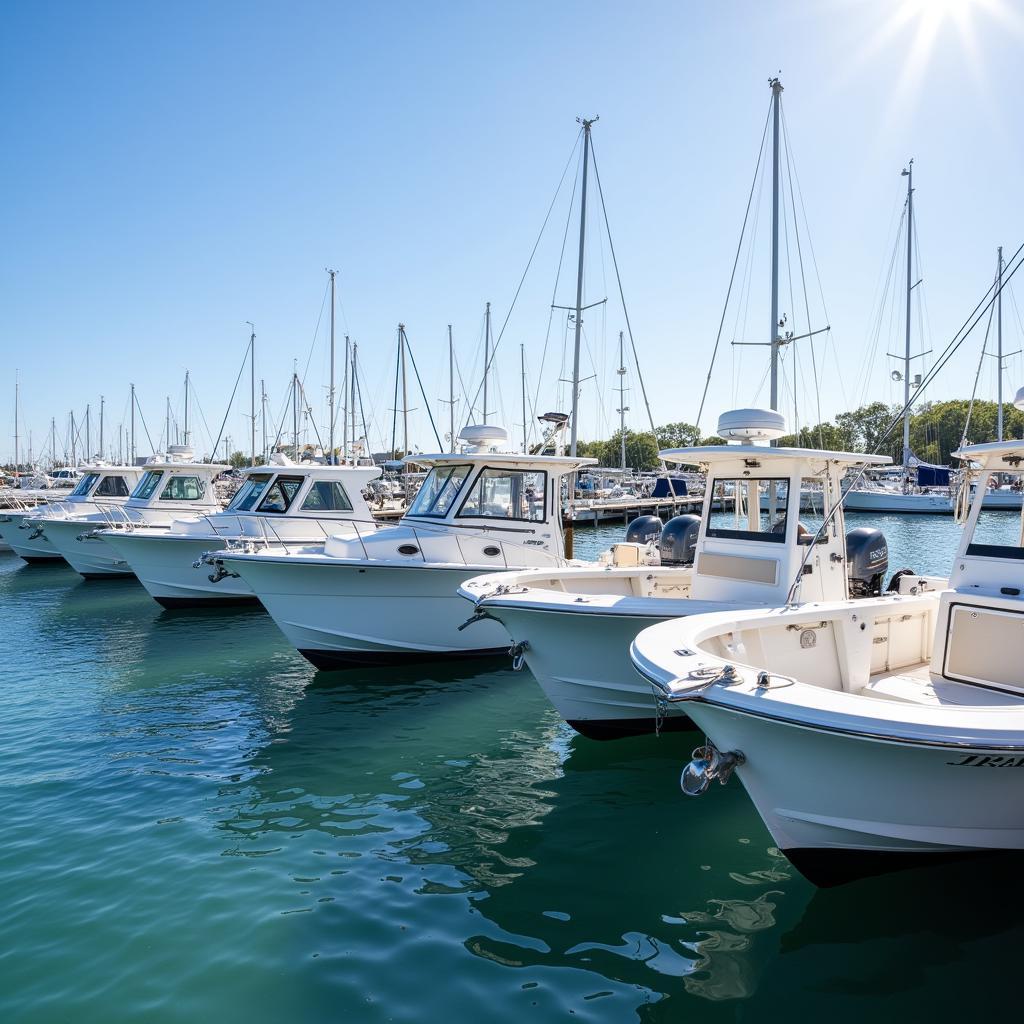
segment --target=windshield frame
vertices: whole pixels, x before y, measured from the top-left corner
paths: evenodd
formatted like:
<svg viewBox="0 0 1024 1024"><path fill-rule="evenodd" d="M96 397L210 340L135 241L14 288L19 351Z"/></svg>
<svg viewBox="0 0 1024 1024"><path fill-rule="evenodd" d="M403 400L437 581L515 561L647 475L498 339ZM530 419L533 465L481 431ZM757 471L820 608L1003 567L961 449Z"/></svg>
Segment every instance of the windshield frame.
<svg viewBox="0 0 1024 1024"><path fill-rule="evenodd" d="M455 518L484 519L502 522L523 522L535 524L541 524L547 521L548 492L549 476L547 470L487 465L482 467L467 490ZM543 485L541 489L541 518L530 518L519 516L499 516L478 512L474 513L465 511L466 504L473 498L478 487L484 483L488 473L506 474L510 480L513 475L518 475L522 478L524 488L523 492L525 501L525 478L527 474L538 474L543 477Z"/></svg>
<svg viewBox="0 0 1024 1024"><path fill-rule="evenodd" d="M145 472L132 491L129 500L149 501L160 486L165 472L159 469L150 469Z"/></svg>
<svg viewBox="0 0 1024 1024"><path fill-rule="evenodd" d="M87 497L100 478L99 472L90 472L83 476L69 493L68 497Z"/></svg>
<svg viewBox="0 0 1024 1024"><path fill-rule="evenodd" d="M412 503L406 511L403 518L421 518L444 519L450 516L467 484L473 477L473 463L447 463L442 465L433 466L421 485ZM448 502L443 511L419 511L421 497L428 493L428 485L434 479L440 479L442 474L446 474L442 483L427 507L435 510L441 498L450 495ZM462 477L452 492L451 488L452 478L460 471L465 471Z"/></svg>
<svg viewBox="0 0 1024 1024"><path fill-rule="evenodd" d="M704 534L708 539L733 540L786 544L789 525L789 500L793 482L789 476L754 477L730 475L712 478L707 487L708 503ZM786 525L782 532L773 532L774 524L770 524L767 530L760 531L730 528L713 525L711 517L714 513L712 507L716 499L715 491L718 484L754 484L759 517L771 513L762 513L760 505L761 495L760 484L786 483L786 492L784 497L776 496L779 503L776 513ZM718 514L728 514L728 510L724 509ZM735 503L732 514L735 518ZM735 502L735 487L733 497Z"/></svg>
<svg viewBox="0 0 1024 1024"><path fill-rule="evenodd" d="M248 473L224 511L235 513L251 513L255 505L264 495L276 474L272 472ZM242 508L242 501L249 502L246 506ZM263 485L257 489L258 484Z"/></svg>

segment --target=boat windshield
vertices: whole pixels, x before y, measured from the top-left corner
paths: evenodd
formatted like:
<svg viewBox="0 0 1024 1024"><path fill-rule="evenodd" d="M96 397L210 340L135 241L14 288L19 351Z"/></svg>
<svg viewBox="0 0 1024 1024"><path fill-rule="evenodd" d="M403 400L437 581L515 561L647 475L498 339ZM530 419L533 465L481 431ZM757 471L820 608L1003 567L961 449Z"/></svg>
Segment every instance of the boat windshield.
<svg viewBox="0 0 1024 1024"><path fill-rule="evenodd" d="M193 501L202 499L205 492L204 482L197 476L176 476L169 479L160 496L160 500Z"/></svg>
<svg viewBox="0 0 1024 1024"><path fill-rule="evenodd" d="M352 511L352 504L342 484L338 481L319 480L313 482L302 505L302 511Z"/></svg>
<svg viewBox="0 0 1024 1024"><path fill-rule="evenodd" d="M481 472L466 498L459 512L459 517L488 518L498 518L537 522L542 522L545 518L547 473L543 471L510 470L487 468Z"/></svg>
<svg viewBox="0 0 1024 1024"><path fill-rule="evenodd" d="M247 477L238 490L227 507L227 511L251 511L265 490L273 474L266 473L264 474L252 474Z"/></svg>
<svg viewBox="0 0 1024 1024"><path fill-rule="evenodd" d="M428 474L406 515L424 517L445 517L451 509L471 470L469 465L435 467Z"/></svg>
<svg viewBox="0 0 1024 1024"><path fill-rule="evenodd" d="M788 480L784 478L716 478L711 485L711 504L706 535L715 538L762 541L784 543L788 498Z"/></svg>
<svg viewBox="0 0 1024 1024"><path fill-rule="evenodd" d="M145 473L130 496L134 500L147 500L151 498L155 491L163 475L163 471L159 470L150 470Z"/></svg>
<svg viewBox="0 0 1024 1024"><path fill-rule="evenodd" d="M990 508L982 507L972 533L965 553L970 556L1024 560L1024 528L1020 506L1014 507L1016 502L1011 500L1002 509L998 506ZM1011 493L1011 499L1017 496Z"/></svg>
<svg viewBox="0 0 1024 1024"><path fill-rule="evenodd" d="M121 476L106 475L100 483L95 492L95 496L112 497L127 497L130 492L124 478Z"/></svg>
<svg viewBox="0 0 1024 1024"><path fill-rule="evenodd" d="M304 478L292 476L278 476L269 488L256 510L261 513L283 513L287 511L302 485Z"/></svg>
<svg viewBox="0 0 1024 1024"><path fill-rule="evenodd" d="M89 473L82 478L71 492L69 496L84 496L88 494L96 482L99 478L99 474L95 473Z"/></svg>

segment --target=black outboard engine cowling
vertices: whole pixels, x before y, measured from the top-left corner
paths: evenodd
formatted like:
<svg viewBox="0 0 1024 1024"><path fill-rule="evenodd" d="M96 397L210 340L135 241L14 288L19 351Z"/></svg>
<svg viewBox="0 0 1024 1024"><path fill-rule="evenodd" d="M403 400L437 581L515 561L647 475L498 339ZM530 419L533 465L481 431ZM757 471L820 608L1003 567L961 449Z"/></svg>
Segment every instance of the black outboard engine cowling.
<svg viewBox="0 0 1024 1024"><path fill-rule="evenodd" d="M888 567L888 551L886 539L881 531L870 527L857 527L847 533L845 540L849 588L850 596L855 598L877 596L881 596L883 579Z"/></svg>
<svg viewBox="0 0 1024 1024"><path fill-rule="evenodd" d="M659 543L660 562L664 566L688 566L694 563L696 546L701 520L699 516L692 514L685 514L674 517L667 522L661 532Z"/></svg>
<svg viewBox="0 0 1024 1024"><path fill-rule="evenodd" d="M661 534L663 525L661 519L656 516L648 515L637 517L628 524L624 542L644 544L658 541Z"/></svg>

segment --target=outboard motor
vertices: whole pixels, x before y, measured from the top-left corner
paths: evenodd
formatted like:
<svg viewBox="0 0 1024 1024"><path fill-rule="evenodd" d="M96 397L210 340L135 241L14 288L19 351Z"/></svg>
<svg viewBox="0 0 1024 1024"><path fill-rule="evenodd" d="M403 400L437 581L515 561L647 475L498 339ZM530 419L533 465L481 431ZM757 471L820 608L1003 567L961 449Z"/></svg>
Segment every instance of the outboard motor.
<svg viewBox="0 0 1024 1024"><path fill-rule="evenodd" d="M688 566L694 563L696 546L701 522L700 517L694 514L683 514L670 519L662 530L658 541L661 566Z"/></svg>
<svg viewBox="0 0 1024 1024"><path fill-rule="evenodd" d="M870 527L857 527L847 533L845 540L848 579L850 596L854 598L880 596L882 592L882 582L888 567L888 551L886 539L881 531Z"/></svg>
<svg viewBox="0 0 1024 1024"><path fill-rule="evenodd" d="M662 521L656 516L649 515L637 517L628 524L625 537L625 543L645 544L658 541L662 531Z"/></svg>

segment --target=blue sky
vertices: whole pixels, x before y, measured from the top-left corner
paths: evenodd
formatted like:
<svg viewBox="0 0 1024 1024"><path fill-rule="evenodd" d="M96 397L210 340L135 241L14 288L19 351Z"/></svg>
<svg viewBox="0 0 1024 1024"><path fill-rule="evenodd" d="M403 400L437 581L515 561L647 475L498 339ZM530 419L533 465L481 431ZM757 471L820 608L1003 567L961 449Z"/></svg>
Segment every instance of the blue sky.
<svg viewBox="0 0 1024 1024"><path fill-rule="evenodd" d="M404 322L431 400L447 392L446 325L452 322L462 373L478 376L483 305L490 299L500 328L577 135L576 116L600 114L593 136L623 284L656 422L694 419L720 316L769 101L768 77L781 69L786 119L832 335L818 344L820 396L816 397L801 355L800 418L831 415L867 397L897 398L889 377L896 322L873 344L879 281L890 255L907 157L913 156L927 332L914 345L941 348L990 283L998 243L1012 252L1024 238L1018 183L1024 155L1019 112L1024 16L1006 0L826 0L742 3L272 4L11 3L0 14L0 101L3 117L0 223L0 459L12 455L14 370L20 373L24 420L37 452L52 415L63 432L68 412L107 397L109 438L124 417L129 383L134 381L155 442L169 394L180 421L182 379L188 367L210 430L216 434L254 320L258 376L266 379L275 421L296 358L312 403L322 409L327 362L326 314L313 345L329 265L339 270L339 330L358 339L373 447L390 435L396 323ZM561 377L563 315L551 331L543 379L538 381L575 162L496 356L497 419L519 436L519 345L525 346L531 402L544 409L569 405ZM607 246L592 205L586 300L610 302L588 313L581 436L614 430L617 332L624 324ZM727 338L712 380L704 426L726 407L760 401L766 349L731 349ZM752 286L727 319L732 329L762 341L768 332L765 210L749 262ZM979 337L936 382L932 397L968 394L980 351ZM556 303L573 302L576 226L572 223ZM420 449L436 448L418 395L411 430ZM249 428L238 410L226 429L242 448ZM1012 305L1005 310L1007 349L1021 342ZM643 428L640 397L631 373L630 422ZM986 360L980 390L994 395L994 360ZM1021 357L1014 357L1007 387L1024 383ZM822 326L821 300L812 296L812 324Z"/></svg>

